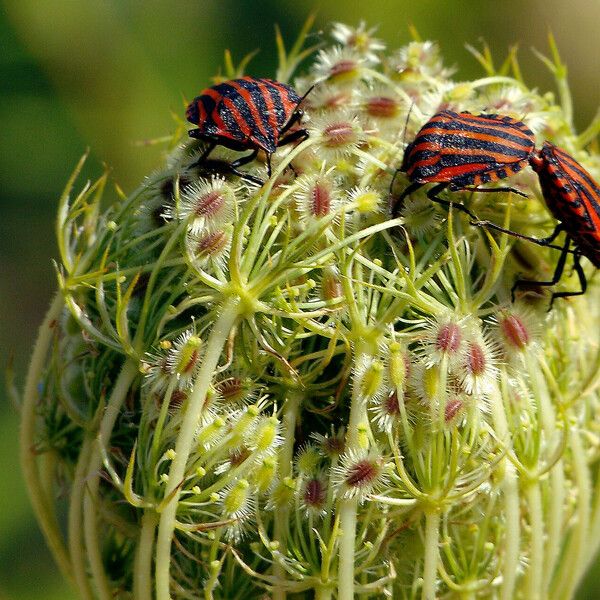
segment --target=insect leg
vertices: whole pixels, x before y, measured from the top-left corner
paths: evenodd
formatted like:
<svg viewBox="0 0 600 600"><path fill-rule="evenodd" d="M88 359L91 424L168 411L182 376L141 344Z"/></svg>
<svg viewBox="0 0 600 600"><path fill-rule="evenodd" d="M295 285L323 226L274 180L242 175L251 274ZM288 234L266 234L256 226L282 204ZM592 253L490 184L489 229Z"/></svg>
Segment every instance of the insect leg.
<svg viewBox="0 0 600 600"><path fill-rule="evenodd" d="M454 203L450 201L444 200L438 197L437 194L442 191L447 187L448 187L448 183L441 183L431 188L427 194L427 197L431 200L449 208L452 207L468 215L472 219L477 221L479 219L466 207L460 203Z"/></svg>
<svg viewBox="0 0 600 600"><path fill-rule="evenodd" d="M402 207L404 199L418 189L424 185L418 182L413 182L407 187L397 199L393 201L391 209L391 213L393 217L397 217ZM393 178L392 183L390 187L390 194L397 172L398 174L398 170Z"/></svg>
<svg viewBox="0 0 600 600"><path fill-rule="evenodd" d="M580 295L584 294L587 288L587 280L584 272L582 266L581 268L580 259L581 255L577 252L575 252L573 261L573 265L576 272L578 276L581 288L579 291L567 291L563 292L553 293L551 300L550 309L556 298L563 298L567 297Z"/></svg>
<svg viewBox="0 0 600 600"><path fill-rule="evenodd" d="M198 159L187 168L194 168L198 166L204 162L212 151L213 151L217 144L217 141L211 140L208 144L206 148Z"/></svg>
<svg viewBox="0 0 600 600"><path fill-rule="evenodd" d="M305 129L301 129L293 132L287 135L280 139L277 145L278 147L292 143L298 141L303 141L309 137L308 131Z"/></svg>
<svg viewBox="0 0 600 600"><path fill-rule="evenodd" d="M537 238L518 233L486 220L471 221L470 224L477 227L483 227L497 231L524 240L529 241L538 245L555 249L563 250L564 246L558 246L551 243L564 229L563 223L558 223L551 235L545 238Z"/></svg>
<svg viewBox="0 0 600 600"><path fill-rule="evenodd" d="M245 180L250 181L261 186L265 183L261 179L239 170L238 167L242 166L251 162L257 157L259 150L257 149L245 156L239 158L234 161L230 164L229 171Z"/></svg>
<svg viewBox="0 0 600 600"><path fill-rule="evenodd" d="M523 286L533 286L537 287L546 286L552 286L556 285L562 276L569 251L571 240L568 236L563 247L553 275L552 279L548 281L544 281L526 280L520 279L515 282L511 289L511 299L514 303L514 296L517 288ZM551 307L555 295L553 293L553 298L551 302Z"/></svg>
<svg viewBox="0 0 600 600"><path fill-rule="evenodd" d="M523 192L514 188L510 187L483 188L469 186L459 188L462 190L485 193L512 193L520 196L525 198L529 198L529 196Z"/></svg>

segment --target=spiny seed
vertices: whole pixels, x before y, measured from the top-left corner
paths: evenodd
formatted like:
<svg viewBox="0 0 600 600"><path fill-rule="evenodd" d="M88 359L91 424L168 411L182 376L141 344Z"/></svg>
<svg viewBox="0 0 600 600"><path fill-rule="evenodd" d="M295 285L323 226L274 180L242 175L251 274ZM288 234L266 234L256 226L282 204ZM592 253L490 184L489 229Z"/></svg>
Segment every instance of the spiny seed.
<svg viewBox="0 0 600 600"><path fill-rule="evenodd" d="M459 349L462 337L460 327L454 323L448 323L440 326L436 339L436 349L443 352L454 353Z"/></svg>
<svg viewBox="0 0 600 600"><path fill-rule="evenodd" d="M513 315L508 315L500 321L501 329L505 339L509 344L519 349L523 349L530 343L530 335L523 321L517 316L517 315L511 314Z"/></svg>
<svg viewBox="0 0 600 600"><path fill-rule="evenodd" d="M369 484L376 480L379 475L380 471L378 464L375 461L364 459L350 466L345 481L348 486L358 487Z"/></svg>
<svg viewBox="0 0 600 600"><path fill-rule="evenodd" d="M350 98L348 94L344 92L339 92L341 93L333 94L325 99L322 104L323 108L330 110L335 110L341 108L349 102Z"/></svg>
<svg viewBox="0 0 600 600"><path fill-rule="evenodd" d="M196 207L195 212L197 216L211 216L217 214L225 204L225 197L220 191L212 190L199 198Z"/></svg>
<svg viewBox="0 0 600 600"><path fill-rule="evenodd" d="M486 358L482 347L478 344L474 342L469 342L468 351L466 355L466 365L469 372L474 375L481 375L485 372L486 366Z"/></svg>
<svg viewBox="0 0 600 600"><path fill-rule="evenodd" d="M228 402L234 402L242 399L246 390L244 388L243 382L240 378L232 377L221 381L215 386L222 399Z"/></svg>
<svg viewBox="0 0 600 600"><path fill-rule="evenodd" d="M458 414L461 409L463 405L461 401L455 398L448 401L445 407L445 420L448 424Z"/></svg>
<svg viewBox="0 0 600 600"><path fill-rule="evenodd" d="M230 451L229 454L229 461L231 466L234 467L239 465L245 461L249 457L251 453L249 449L245 447L241 447Z"/></svg>
<svg viewBox="0 0 600 600"><path fill-rule="evenodd" d="M306 484L303 497L304 502L307 506L320 508L325 502L325 489L323 484L318 478L311 478Z"/></svg>
<svg viewBox="0 0 600 600"><path fill-rule="evenodd" d="M331 195L329 187L320 183L316 183L314 187L312 188L310 196L311 204L310 209L314 217L323 217L329 214L331 207Z"/></svg>
<svg viewBox="0 0 600 600"><path fill-rule="evenodd" d="M228 237L225 231L217 231L203 235L198 239L197 248L197 254L200 256L208 256L220 253L227 247Z"/></svg>
<svg viewBox="0 0 600 600"><path fill-rule="evenodd" d="M352 143L355 138L355 132L351 123L345 122L339 122L329 125L324 129L323 134L327 146L332 148L346 145Z"/></svg>
<svg viewBox="0 0 600 600"><path fill-rule="evenodd" d="M342 60L333 65L330 70L330 73L332 77L343 75L350 73L356 69L358 65L355 61L348 59Z"/></svg>
<svg viewBox="0 0 600 600"><path fill-rule="evenodd" d="M331 456L340 455L344 452L345 448L344 440L340 437L334 436L326 437L323 442L323 448L326 454Z"/></svg>
<svg viewBox="0 0 600 600"><path fill-rule="evenodd" d="M399 414L400 410L400 407L397 393L395 390L391 395L387 396L384 402L384 409L387 414L393 416Z"/></svg>
<svg viewBox="0 0 600 600"><path fill-rule="evenodd" d="M343 292L342 284L337 275L334 271L328 269L324 270L321 285L321 294L324 300L333 300L342 296Z"/></svg>
<svg viewBox="0 0 600 600"><path fill-rule="evenodd" d="M368 114L374 117L385 118L393 118L398 112L398 103L392 98L380 96L370 98L367 103L366 110Z"/></svg>
<svg viewBox="0 0 600 600"><path fill-rule="evenodd" d="M186 374L192 371L197 362L199 353L197 349L194 349L191 353L189 357L189 359L183 368L181 372Z"/></svg>
<svg viewBox="0 0 600 600"><path fill-rule="evenodd" d="M171 396L169 404L169 408L177 410L180 409L183 404L187 398L187 393L182 390L174 390Z"/></svg>

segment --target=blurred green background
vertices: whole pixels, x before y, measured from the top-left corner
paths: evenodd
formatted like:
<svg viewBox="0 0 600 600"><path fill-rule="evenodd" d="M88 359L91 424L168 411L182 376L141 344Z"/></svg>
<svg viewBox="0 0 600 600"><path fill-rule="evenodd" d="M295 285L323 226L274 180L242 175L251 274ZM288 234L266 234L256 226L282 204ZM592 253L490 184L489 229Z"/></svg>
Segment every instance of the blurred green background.
<svg viewBox="0 0 600 600"><path fill-rule="evenodd" d="M167 134L174 127L170 111L183 113L183 97L192 98L221 66L224 49L231 49L235 61L256 47L262 49L250 66L250 74L272 76L275 66L273 26L276 22L290 41L311 11L317 9L317 31L333 20L356 24L362 19L379 27L378 34L392 49L410 40L408 25L414 24L422 37L439 41L447 63L458 65L457 79L479 76L478 64L464 48L465 42L477 46L484 37L499 62L503 59L510 44L519 43L522 69L529 84L552 90L552 80L531 51L531 46L546 52L548 29L553 31L569 71L579 129L584 128L600 105L600 0L419 0L322 1L313 3L300 0L6 0L0 3L0 123L0 344L3 368L12 357L21 386L28 355L55 284L50 258L57 256L53 227L57 199L66 180L86 146L92 149L85 176L98 175L103 162L111 166L115 180L127 191L135 187L146 174L160 164L162 147L135 143ZM17 450L18 416L2 385L0 392L0 600L72 600L74 596L59 578L32 515L19 472ZM600 597L600 585L591 574L579 595L579 599Z"/></svg>

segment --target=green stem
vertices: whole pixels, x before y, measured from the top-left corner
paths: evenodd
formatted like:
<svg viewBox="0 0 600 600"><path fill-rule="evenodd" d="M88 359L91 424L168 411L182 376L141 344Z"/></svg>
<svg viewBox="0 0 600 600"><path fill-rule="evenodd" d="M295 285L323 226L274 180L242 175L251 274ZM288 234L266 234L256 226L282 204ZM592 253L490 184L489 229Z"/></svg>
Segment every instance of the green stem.
<svg viewBox="0 0 600 600"><path fill-rule="evenodd" d="M543 511L540 487L538 482L531 482L527 484L525 492L529 515L530 534L529 555L526 589L526 597L530 600L538 600L544 596L542 588L543 573L545 567L544 562L544 540Z"/></svg>
<svg viewBox="0 0 600 600"><path fill-rule="evenodd" d="M590 476L578 429L575 425L569 429L569 440L573 463L573 487L578 490L577 509L573 521L571 536L563 555L563 562L557 577L555 587L551 596L553 598L568 599L572 597L581 575L586 561L587 544L590 528L591 498L591 487Z"/></svg>
<svg viewBox="0 0 600 600"><path fill-rule="evenodd" d="M504 502L505 527L504 556L502 569L503 575L500 599L505 600L513 600L517 574L519 570L520 550L520 507L517 475L515 467L507 458L503 458L501 463L504 469L504 476L502 482L502 487ZM500 389L495 385L491 390L489 396L493 422L496 433L501 442L510 450L511 443L507 420Z"/></svg>
<svg viewBox="0 0 600 600"><path fill-rule="evenodd" d="M86 492L83 504L83 522L85 543L89 561L90 569L97 593L101 600L112 600L113 596L110 584L105 571L101 550L101 543L98 532L98 526L99 488L102 459L101 445L109 445L112 431L133 380L139 373L137 361L128 359L124 364L116 381L99 428L98 438L95 446L92 450L86 478Z"/></svg>
<svg viewBox="0 0 600 600"><path fill-rule="evenodd" d="M546 594L549 588L555 566L559 556L562 534L563 511L565 492L564 471L562 461L558 461L551 470L550 477L550 491L548 501L548 522L543 570L543 578L542 597ZM558 442L556 438L556 416L553 404L543 377L539 364L534 355L526 354L526 361L532 389L538 408L538 416L545 434L545 445L549 455Z"/></svg>
<svg viewBox="0 0 600 600"><path fill-rule="evenodd" d="M429 510L425 514L424 562L423 575L422 600L435 600L435 594L437 579L437 573L439 557L439 538L440 512L437 510Z"/></svg>
<svg viewBox="0 0 600 600"><path fill-rule="evenodd" d="M315 587L315 600L330 600L332 597L332 587L323 585Z"/></svg>
<svg viewBox="0 0 600 600"><path fill-rule="evenodd" d="M283 408L283 431L284 441L280 451L280 462L279 471L281 480L291 475L296 426L302 394L295 390L291 390L286 399ZM275 512L274 523L274 538L279 544L279 551L284 556L287 551L287 532L289 516L289 507L281 507ZM278 583L274 586L272 594L273 600L285 600L287 591ZM285 579L285 571L280 562L275 561L273 571L274 576L282 583Z"/></svg>
<svg viewBox="0 0 600 600"><path fill-rule="evenodd" d="M221 314L214 325L209 338L205 355L194 386L188 400L185 412L175 447L175 457L172 461L165 493L166 503L160 516L156 552L156 594L158 600L169 600L170 596L169 573L172 538L176 523L176 516L181 484L184 478L187 462L193 446L195 433L203 408L206 395L223 348L239 315L239 299L231 298L222 308Z"/></svg>
<svg viewBox="0 0 600 600"><path fill-rule="evenodd" d="M93 600L94 596L91 590L89 579L86 570L86 563L82 537L82 517L83 497L86 486L86 470L89 462L93 439L87 434L83 442L74 474L70 497L68 520L68 536L69 548L74 578L79 592L84 600Z"/></svg>
<svg viewBox="0 0 600 600"><path fill-rule="evenodd" d="M149 600L152 596L152 561L155 533L158 520L158 516L154 510L150 509L145 512L142 518L142 527L140 531L139 540L136 552L134 571L134 591L133 596L135 600Z"/></svg>
<svg viewBox="0 0 600 600"><path fill-rule="evenodd" d="M341 498L338 507L341 531L339 545L338 594L338 600L352 600L354 596L354 582L356 533L358 498ZM358 434L358 428L361 422L366 421L366 409L364 400L360 395L359 386L353 386L349 420L346 441L346 452L360 449ZM362 354L368 355L369 353L361 350L365 343L356 341L355 362L359 360ZM353 299L351 290L346 290L347 297ZM356 324L360 316L356 315Z"/></svg>
<svg viewBox="0 0 600 600"><path fill-rule="evenodd" d="M56 295L40 327L38 337L35 344L26 379L21 412L20 451L20 461L25 482L34 511L47 543L63 576L67 581L73 581L73 572L71 562L60 529L52 500L44 494L39 473L35 448L36 442L36 409L39 401L38 384L46 367L46 358L54 333L55 323L59 316L64 305L61 295Z"/></svg>
<svg viewBox="0 0 600 600"><path fill-rule="evenodd" d="M355 562L354 558L357 517L357 499L353 498L351 499L344 499L340 501L338 511L340 519L340 526L341 532L340 536L339 549L338 590L338 600L354 600L354 574Z"/></svg>

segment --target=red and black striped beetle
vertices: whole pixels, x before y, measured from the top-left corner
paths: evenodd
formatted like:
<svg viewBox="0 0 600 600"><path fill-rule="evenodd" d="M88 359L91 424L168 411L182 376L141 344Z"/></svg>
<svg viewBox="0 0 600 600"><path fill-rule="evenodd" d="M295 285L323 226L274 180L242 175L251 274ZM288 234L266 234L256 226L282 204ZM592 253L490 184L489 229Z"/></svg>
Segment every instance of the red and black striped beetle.
<svg viewBox="0 0 600 600"><path fill-rule="evenodd" d="M471 190L486 192L511 192L526 196L514 188L478 188L479 185L497 181L519 172L527 165L535 149L534 135L525 124L508 116L489 114L474 115L467 112L457 113L446 109L435 114L420 130L413 141L406 148L402 165L397 172L405 172L411 182L394 204L392 214L397 215L405 197L426 184L437 183L427 194L430 199L445 205L451 204L436 195L447 187L450 191ZM467 208L460 204L452 204L456 208L476 218Z"/></svg>
<svg viewBox="0 0 600 600"><path fill-rule="evenodd" d="M263 182L248 174L238 171L238 167L253 161L261 149L266 153L268 174L271 174L270 158L279 146L307 138L308 133L303 129L298 129L282 137L290 128L301 120L303 114L299 107L303 99L293 88L286 84L269 79L246 76L241 78L225 81L202 91L188 106L186 112L186 119L199 127L188 132L190 137L208 142L208 146L195 165L203 162L217 145L237 151L253 150L250 154L232 162L229 167L230 171L252 181L262 184Z"/></svg>
<svg viewBox="0 0 600 600"><path fill-rule="evenodd" d="M541 239L530 237L508 230L488 221L480 221L462 204L452 204L456 208L467 213L473 220L470 224L491 228L541 245L561 249L561 254L552 279L548 281L517 280L512 289L513 296L516 288L527 285L552 286L560 281L569 253L574 255L574 265L582 290L553 293L550 307L556 298L583 294L587 286L585 274L580 264L581 255L587 257L595 267L600 268L600 188L588 172L566 152L546 141L540 151L536 151L534 136L525 124L508 116L489 114L473 115L467 112L458 113L446 110L434 115L421 129L405 150L403 162L397 172L405 172L411 182L394 204L393 215L397 214L404 198L427 183L437 183L427 194L430 199L448 206L450 202L441 199L436 195L447 187L450 191L473 190L481 192L512 192L524 196L522 192L508 187L478 188L479 185L500 180L517 173L529 164L538 175L542 192L548 208L559 222L550 237ZM563 230L566 234L565 244L557 247L551 243Z"/></svg>
<svg viewBox="0 0 600 600"><path fill-rule="evenodd" d="M556 298L573 296L585 293L587 286L585 274L580 264L581 255L587 257L596 268L600 268L600 188L590 174L570 155L550 142L545 141L541 150L530 158L530 165L538 175L543 196L550 211L559 222L553 232L548 238L538 239L507 232L522 238L547 246L563 231L567 234L552 280L539 282L540 281L518 280L514 285L512 291L513 295L516 288L524 285L547 286L555 285L561 278L572 243L575 249L572 251L574 267L579 279L581 289L577 291L556 292L552 296L550 307ZM486 226L488 222L479 222Z"/></svg>

